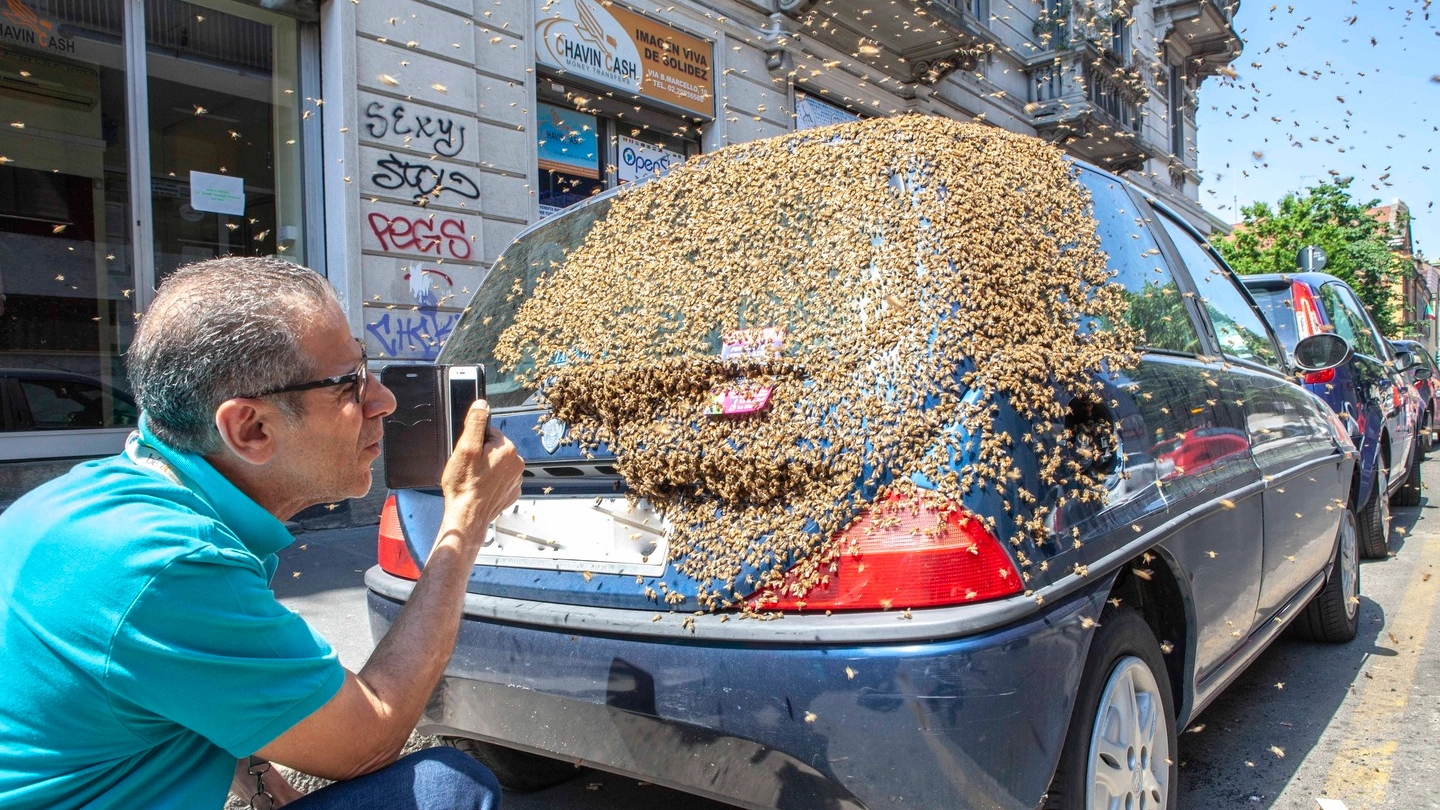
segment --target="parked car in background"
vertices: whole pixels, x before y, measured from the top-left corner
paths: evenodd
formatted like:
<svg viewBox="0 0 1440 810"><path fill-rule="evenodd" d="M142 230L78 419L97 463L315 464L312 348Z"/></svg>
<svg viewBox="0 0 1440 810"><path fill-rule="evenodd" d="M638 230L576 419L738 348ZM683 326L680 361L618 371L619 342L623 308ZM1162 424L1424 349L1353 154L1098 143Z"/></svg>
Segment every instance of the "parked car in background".
<svg viewBox="0 0 1440 810"><path fill-rule="evenodd" d="M1389 552L1389 505L1415 506L1420 502L1422 484L1419 445L1420 403L1406 372L1416 360L1407 352L1397 352L1382 334L1352 289L1343 281L1326 273L1242 275L1241 281L1255 299L1287 351L1293 351L1297 342L1310 335L1332 333L1344 338L1354 350L1349 360L1332 369L1304 373L1304 386L1322 398L1344 421L1360 453L1359 469L1350 501L1360 505L1358 513L1361 553L1368 558L1384 558Z"/></svg>
<svg viewBox="0 0 1440 810"><path fill-rule="evenodd" d="M0 370L0 431L40 431L132 427L138 423L138 408L128 393L89 376L63 371L9 368Z"/></svg>
<svg viewBox="0 0 1440 810"><path fill-rule="evenodd" d="M1118 440L1091 463L1109 471L1106 503L1060 505L1050 542L1024 538L1014 523L1025 508L1016 494L972 493L954 508L996 522L961 542L948 531L921 543L912 523L871 521L880 504L868 503L845 532L864 545L859 571L846 562L806 605L770 622L692 611L700 584L679 574L666 557L666 534L643 505L629 507L613 453L556 441L564 430L493 354L541 272L555 273L609 213L616 195L605 194L529 228L503 253L450 338L438 362L486 364L493 423L515 442L527 464L521 501L500 520L474 568L455 652L419 727L477 756L510 787L534 789L571 776L576 762L753 808L1176 807L1178 732L1289 625L1312 638L1342 643L1355 635L1360 608L1351 433L1320 398L1295 383L1283 349L1236 278L1190 228L1118 177L1082 164L1103 251L1131 303L1130 318L1148 336L1139 366L1103 376L1104 407L1071 413L1076 420L1099 420ZM396 620L430 551L444 506L437 491L400 490L386 503L379 536L381 564L366 572L370 619L377 638ZM1347 352L1333 336L1318 335L1298 347L1315 373ZM803 198L775 208L800 224L849 215L841 198L819 213ZM1036 478L1037 462L1027 443L1016 442L1013 459L1025 481ZM1018 433L1026 423L1002 400L994 422ZM936 595L929 606L901 612L917 589ZM682 598L682 613L651 600L655 589ZM849 318L848 312L806 312L810 318Z"/></svg>
<svg viewBox="0 0 1440 810"><path fill-rule="evenodd" d="M1409 371L1410 377L1419 396L1421 409L1420 426L1420 447L1422 453L1426 453L1434 446L1436 439L1436 432L1440 427L1436 424L1437 404L1440 404L1440 385L1436 378L1440 371L1434 358L1420 342L1411 340L1399 340L1390 342L1396 350L1409 352L1416 361Z"/></svg>

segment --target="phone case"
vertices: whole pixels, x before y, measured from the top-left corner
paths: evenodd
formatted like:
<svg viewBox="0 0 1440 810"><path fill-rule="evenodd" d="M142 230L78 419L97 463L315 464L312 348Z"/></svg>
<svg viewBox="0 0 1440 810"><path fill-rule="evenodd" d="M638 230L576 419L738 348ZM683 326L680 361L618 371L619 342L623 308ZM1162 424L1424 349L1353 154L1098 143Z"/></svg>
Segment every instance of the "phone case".
<svg viewBox="0 0 1440 810"><path fill-rule="evenodd" d="M385 484L391 489L438 488L448 454L447 431L441 420L446 417L444 389L444 367L430 364L391 364L380 371L380 381L396 395L396 410L382 422L384 430L382 444L385 461Z"/></svg>

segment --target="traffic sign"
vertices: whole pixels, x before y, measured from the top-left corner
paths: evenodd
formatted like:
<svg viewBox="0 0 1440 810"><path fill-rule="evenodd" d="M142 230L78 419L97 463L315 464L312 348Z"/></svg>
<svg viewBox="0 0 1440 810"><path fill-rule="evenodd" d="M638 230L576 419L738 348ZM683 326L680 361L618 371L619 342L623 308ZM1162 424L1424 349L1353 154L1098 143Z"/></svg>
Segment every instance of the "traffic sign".
<svg viewBox="0 0 1440 810"><path fill-rule="evenodd" d="M1297 256L1297 266L1304 272L1317 272L1323 270L1327 261L1327 256L1323 249L1318 246L1310 245L1301 249Z"/></svg>

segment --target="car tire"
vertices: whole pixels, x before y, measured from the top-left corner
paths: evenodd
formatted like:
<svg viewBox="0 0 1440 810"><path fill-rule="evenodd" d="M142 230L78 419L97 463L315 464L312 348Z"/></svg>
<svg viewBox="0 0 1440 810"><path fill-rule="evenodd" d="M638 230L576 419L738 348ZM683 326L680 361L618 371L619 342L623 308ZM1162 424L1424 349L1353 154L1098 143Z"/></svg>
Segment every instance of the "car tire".
<svg viewBox="0 0 1440 810"><path fill-rule="evenodd" d="M441 743L464 752L491 770L504 789L524 793L533 792L560 784L576 777L580 771L578 767L568 762L528 753L468 738L441 736Z"/></svg>
<svg viewBox="0 0 1440 810"><path fill-rule="evenodd" d="M1358 516L1359 526L1359 542L1361 557L1365 559L1380 559L1388 556L1389 548L1388 536L1389 532L1389 499L1386 493L1388 482L1385 466L1386 462L1382 456L1376 458L1375 481L1372 493L1364 508Z"/></svg>
<svg viewBox="0 0 1440 810"><path fill-rule="evenodd" d="M1403 507L1412 507L1420 505L1422 488L1421 455L1418 448L1412 454L1405 482L1392 499L1392 505Z"/></svg>
<svg viewBox="0 0 1440 810"><path fill-rule="evenodd" d="M1337 546L1335 558L1329 570L1324 588L1312 598L1293 626L1297 635L1302 639L1335 643L1343 643L1354 639L1358 629L1360 578L1358 535L1355 516L1351 510L1344 509L1337 533Z"/></svg>
<svg viewBox="0 0 1440 810"><path fill-rule="evenodd" d="M1101 617L1082 672L1078 694L1057 771L1042 806L1051 810L1095 810L1108 806L1143 807L1158 810L1178 808L1177 734L1174 703L1169 678L1157 639L1146 622L1133 609L1107 609Z"/></svg>

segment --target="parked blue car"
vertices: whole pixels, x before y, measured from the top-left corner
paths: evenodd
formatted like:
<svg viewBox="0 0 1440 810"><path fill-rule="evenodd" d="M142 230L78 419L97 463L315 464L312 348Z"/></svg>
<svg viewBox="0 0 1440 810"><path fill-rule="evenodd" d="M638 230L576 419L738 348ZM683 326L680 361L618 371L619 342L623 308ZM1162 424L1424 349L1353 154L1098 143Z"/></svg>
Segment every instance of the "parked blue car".
<svg viewBox="0 0 1440 810"><path fill-rule="evenodd" d="M1391 340L1392 348L1397 352L1409 352L1415 361L1409 370L1410 378L1420 398L1419 438L1418 445L1422 455L1434 447L1436 432L1440 427L1436 421L1440 408L1440 386L1436 378L1440 373L1440 367L1422 343L1412 340Z"/></svg>
<svg viewBox="0 0 1440 810"><path fill-rule="evenodd" d="M1417 506L1421 498L1420 405L1405 373L1417 360L1407 351L1398 351L1386 340L1353 290L1344 281L1325 273L1309 272L1290 274L1265 274L1240 277L1288 351L1308 335L1330 333L1344 338L1354 350L1349 360L1333 368L1304 374L1304 386L1322 398L1343 419L1360 453L1359 469L1349 501L1357 505L1361 554L1367 558L1384 558L1389 552L1390 505Z"/></svg>
<svg viewBox="0 0 1440 810"><path fill-rule="evenodd" d="M1103 406L1070 408L1072 423L1103 427L1110 445L1086 462L1108 477L1106 504L1061 503L1054 492L1050 542L1025 537L995 490L966 496L965 510L994 519L1003 543L981 533L956 545L918 543L904 520L882 528L873 503L851 527L864 529L868 580L843 563L828 593L777 621L744 620L729 613L670 612L645 591L680 594L692 609L699 586L668 565L665 530L643 504L630 508L613 454L562 442L564 430L492 355L497 340L543 271L552 273L610 211L614 196L602 196L529 228L503 253L446 346L439 362L486 364L494 423L516 443L527 464L522 500L498 522L473 571L455 652L419 726L484 760L508 787L531 790L568 777L582 764L753 808L893 808L1176 807L1177 734L1289 625L1308 637L1340 642L1354 637L1360 606L1352 477L1356 453L1348 431L1320 398L1295 383L1284 351L1244 288L1188 226L1125 182L1093 167L1077 164L1111 269L1131 300L1130 320L1148 336L1140 365L1104 378ZM438 491L393 492L380 524L380 564L366 573L371 625L378 637L395 621L434 542L444 503ZM1314 370L1340 361L1346 347L1321 335L1297 346L1294 361ZM918 580L936 584L930 608L885 600ZM1015 463L1028 483L1038 467L1026 444L1015 444ZM1015 435L1028 428L1003 402L994 425ZM995 561L1013 579L966 566L972 553Z"/></svg>

